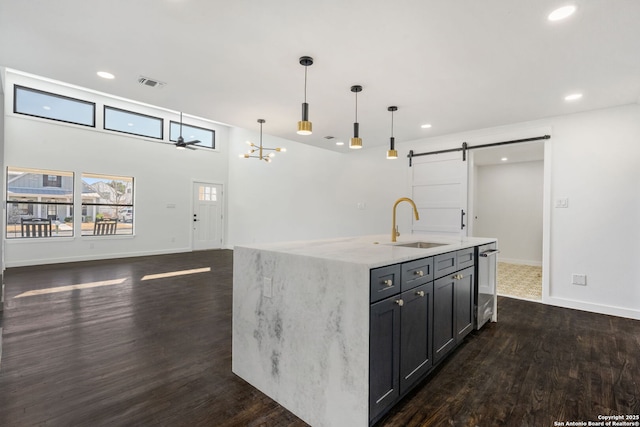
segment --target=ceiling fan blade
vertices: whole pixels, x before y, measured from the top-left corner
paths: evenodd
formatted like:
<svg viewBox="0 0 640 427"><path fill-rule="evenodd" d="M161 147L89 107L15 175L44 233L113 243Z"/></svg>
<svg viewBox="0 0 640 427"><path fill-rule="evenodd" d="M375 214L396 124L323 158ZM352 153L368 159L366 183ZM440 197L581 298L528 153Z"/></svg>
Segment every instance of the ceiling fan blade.
<svg viewBox="0 0 640 427"><path fill-rule="evenodd" d="M185 148L192 150L196 150L196 148L189 145L186 145Z"/></svg>
<svg viewBox="0 0 640 427"><path fill-rule="evenodd" d="M196 140L191 141L186 142L184 143L190 145L194 144L197 144L201 142L202 141Z"/></svg>

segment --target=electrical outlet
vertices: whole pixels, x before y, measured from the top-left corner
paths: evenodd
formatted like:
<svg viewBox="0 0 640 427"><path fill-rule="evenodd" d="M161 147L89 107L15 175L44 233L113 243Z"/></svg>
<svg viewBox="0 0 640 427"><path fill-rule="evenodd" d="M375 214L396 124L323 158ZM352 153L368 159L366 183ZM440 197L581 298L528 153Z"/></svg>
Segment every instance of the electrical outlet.
<svg viewBox="0 0 640 427"><path fill-rule="evenodd" d="M555 207L558 208L568 208L568 199L567 197L563 197L561 198L557 198L555 201Z"/></svg>
<svg viewBox="0 0 640 427"><path fill-rule="evenodd" d="M586 286L586 274L572 274L572 284L576 285L585 286Z"/></svg>
<svg viewBox="0 0 640 427"><path fill-rule="evenodd" d="M267 277L263 277L263 296L267 298L272 298L272 279Z"/></svg>

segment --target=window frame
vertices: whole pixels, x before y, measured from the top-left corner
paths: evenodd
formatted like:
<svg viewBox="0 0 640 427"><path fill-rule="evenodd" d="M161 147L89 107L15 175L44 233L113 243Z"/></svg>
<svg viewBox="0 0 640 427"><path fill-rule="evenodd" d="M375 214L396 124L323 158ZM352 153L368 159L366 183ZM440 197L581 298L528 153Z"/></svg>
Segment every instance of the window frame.
<svg viewBox="0 0 640 427"><path fill-rule="evenodd" d="M120 133L137 136L145 138L150 138L158 140L164 140L164 119L160 117L153 116L117 107L110 106L104 103L103 108L103 117L102 124L103 129L107 131ZM129 132L122 130L110 128L107 128L107 109L111 110L129 114L136 116L159 120L160 122L160 136L158 137L150 135L140 134L142 133Z"/></svg>
<svg viewBox="0 0 640 427"><path fill-rule="evenodd" d="M48 219L51 224L51 235L39 236L40 238L74 238L76 234L75 221L70 222L73 224L69 235L59 235L58 226L64 222L63 218L55 220L57 223L51 218L49 212L52 207L67 207L71 213L69 216L73 219L74 205L76 193L75 176L75 172L69 171L55 171L47 169L26 168L11 166L6 166L5 173L5 177L7 184L5 190L5 196L7 208L4 220L5 228L4 238L8 241L22 241L33 240L32 237L22 235L18 236L18 231L15 227L22 229L22 221L14 223L9 223L10 216L17 215L21 220L23 216L32 216L28 219L35 219L35 206L40 206L37 209L40 219ZM10 178L9 171L28 173L36 175L41 175L43 178L35 180L41 184L41 187L24 187L27 188L59 188L64 191L64 187L48 187L44 186L44 177L51 176L58 176L62 182L62 177L70 178L71 186L70 201L55 201L56 197L43 193L39 194L35 193L31 196L23 196L13 197L9 195L11 187L9 182ZM13 212L14 209L21 210L21 205L28 213ZM13 226L13 236L9 236L10 230L10 226ZM26 200L30 198L40 199L42 200ZM55 217L60 218L57 211ZM46 217L47 218L43 218L43 210ZM55 229L56 235L52 234ZM15 209L10 207L15 205Z"/></svg>
<svg viewBox="0 0 640 427"><path fill-rule="evenodd" d="M120 176L105 174L86 172L80 173L81 181L85 186L85 178L95 178L100 179L109 178L112 180L121 180L123 181L130 180L131 184L130 188L131 192L125 190L125 194L130 194L131 203L120 203L84 202L82 199L82 195L80 196L81 212L82 217L87 216L88 209L89 206L98 207L114 207L116 212L116 217L120 223L120 210L130 208L131 210L131 218L130 222L131 226L131 232L119 234L117 231L113 234L95 234L95 225L93 234L84 234L82 231L82 227L80 227L80 236L83 238L91 238L95 237L99 238L104 237L130 237L135 235L135 225L134 227L135 210L134 195L135 177L131 176ZM95 216L93 219L94 225L96 221ZM127 223L126 220L121 223Z"/></svg>
<svg viewBox="0 0 640 427"><path fill-rule="evenodd" d="M183 127L189 127L203 131L211 132L212 136L212 148L206 145L198 144L194 144L190 146L194 147L198 147L215 150L216 148L216 130L212 129L196 126L182 122ZM180 135L173 140L171 134L172 124L176 124L178 126L182 123L170 120L169 123L169 142L177 142L177 139ZM184 141L187 142L189 141Z"/></svg>
<svg viewBox="0 0 640 427"><path fill-rule="evenodd" d="M14 84L13 103L13 113L22 115L32 117L59 122L72 124L85 127L96 128L96 103L72 97L49 92L42 90L16 84ZM88 105L92 107L92 124L89 124L54 118L45 116L18 111L18 90L22 90L65 100Z"/></svg>

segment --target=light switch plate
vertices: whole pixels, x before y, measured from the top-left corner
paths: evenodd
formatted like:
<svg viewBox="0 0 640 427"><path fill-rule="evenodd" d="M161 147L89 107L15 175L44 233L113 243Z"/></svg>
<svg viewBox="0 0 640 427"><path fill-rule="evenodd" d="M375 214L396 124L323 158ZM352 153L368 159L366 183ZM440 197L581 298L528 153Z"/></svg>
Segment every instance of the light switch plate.
<svg viewBox="0 0 640 427"><path fill-rule="evenodd" d="M568 208L568 199L567 197L564 197L560 198L556 198L555 203L555 207L558 208Z"/></svg>

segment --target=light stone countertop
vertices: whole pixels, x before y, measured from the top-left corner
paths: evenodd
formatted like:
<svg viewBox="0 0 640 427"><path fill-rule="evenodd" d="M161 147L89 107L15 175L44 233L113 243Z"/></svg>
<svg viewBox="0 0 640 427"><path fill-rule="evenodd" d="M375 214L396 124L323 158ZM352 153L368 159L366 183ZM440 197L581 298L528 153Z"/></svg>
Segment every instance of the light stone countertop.
<svg viewBox="0 0 640 427"><path fill-rule="evenodd" d="M405 262L494 242L495 238L465 238L419 234L398 236L398 244L420 241L444 244L435 248L423 249L393 245L390 234L277 243L236 245L234 253L233 290L232 371L310 425L317 427L368 427L369 421L370 273L371 269Z"/></svg>
<svg viewBox="0 0 640 427"><path fill-rule="evenodd" d="M282 242L274 243L236 245L239 247L269 251L364 265L370 268L375 268L436 255L457 250L497 242L495 238L466 237L462 238L458 237L414 234L402 235L397 238L398 242L392 244L390 235L385 234L338 238L318 240ZM440 243L445 245L426 249L397 246L397 244L408 243L418 241Z"/></svg>

